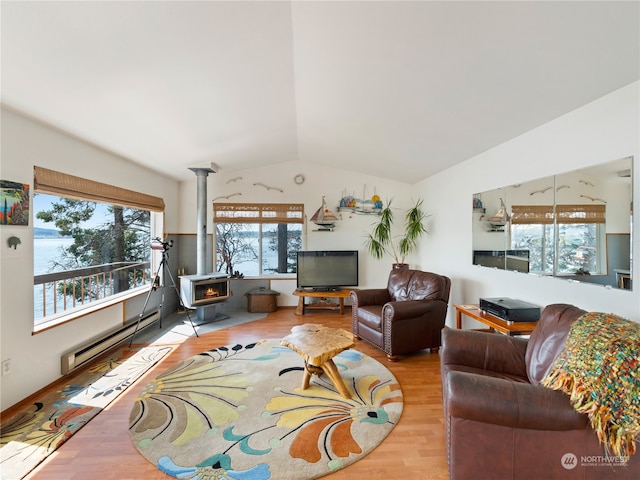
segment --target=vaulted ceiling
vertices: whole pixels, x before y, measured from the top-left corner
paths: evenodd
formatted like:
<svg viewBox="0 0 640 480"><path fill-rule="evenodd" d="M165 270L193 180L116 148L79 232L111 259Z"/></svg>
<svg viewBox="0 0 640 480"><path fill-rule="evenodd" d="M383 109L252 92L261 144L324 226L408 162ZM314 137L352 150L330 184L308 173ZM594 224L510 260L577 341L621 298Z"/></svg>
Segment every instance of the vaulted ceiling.
<svg viewBox="0 0 640 480"><path fill-rule="evenodd" d="M640 2L462 1L321 1L193 2L133 1L1 2L2 105L49 124L107 150L180 179L193 178L188 168L216 163L222 172L293 161L316 162L412 183L480 153L639 79L640 39Z"/></svg>

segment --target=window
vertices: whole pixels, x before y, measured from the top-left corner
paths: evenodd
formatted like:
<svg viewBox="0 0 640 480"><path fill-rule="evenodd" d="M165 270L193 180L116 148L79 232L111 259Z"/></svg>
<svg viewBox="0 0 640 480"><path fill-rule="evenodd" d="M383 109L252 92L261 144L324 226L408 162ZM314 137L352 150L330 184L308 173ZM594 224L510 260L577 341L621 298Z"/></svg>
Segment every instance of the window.
<svg viewBox="0 0 640 480"><path fill-rule="evenodd" d="M553 206L519 206L513 205L510 232L512 249L529 250L529 271L541 274L553 274L554 247Z"/></svg>
<svg viewBox="0 0 640 480"><path fill-rule="evenodd" d="M256 276L281 273L295 273L296 263L296 252L301 249L304 206L300 204L213 203L216 238L216 270L233 275L237 272L247 276Z"/></svg>
<svg viewBox="0 0 640 480"><path fill-rule="evenodd" d="M606 205L556 205L555 210L553 206L527 206L512 206L511 231L511 249L527 249L530 253L530 271L543 274L606 274L605 244Z"/></svg>
<svg viewBox="0 0 640 480"><path fill-rule="evenodd" d="M45 169L34 167L34 325L40 325L77 312L142 288L151 282L151 236L154 214L164 211L163 199Z"/></svg>

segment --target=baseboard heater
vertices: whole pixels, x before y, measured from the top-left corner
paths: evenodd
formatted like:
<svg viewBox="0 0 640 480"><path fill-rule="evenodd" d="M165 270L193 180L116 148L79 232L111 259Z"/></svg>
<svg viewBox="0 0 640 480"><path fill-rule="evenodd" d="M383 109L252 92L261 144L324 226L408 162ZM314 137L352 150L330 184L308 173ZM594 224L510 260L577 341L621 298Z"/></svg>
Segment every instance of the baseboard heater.
<svg viewBox="0 0 640 480"><path fill-rule="evenodd" d="M83 345L72 351L65 354L61 357L61 373L65 375L119 343L130 337L136 330L138 320L135 321L113 330L102 336L96 339L91 340L88 344ZM156 310L147 314L139 321L138 332L156 322L160 317L160 311Z"/></svg>

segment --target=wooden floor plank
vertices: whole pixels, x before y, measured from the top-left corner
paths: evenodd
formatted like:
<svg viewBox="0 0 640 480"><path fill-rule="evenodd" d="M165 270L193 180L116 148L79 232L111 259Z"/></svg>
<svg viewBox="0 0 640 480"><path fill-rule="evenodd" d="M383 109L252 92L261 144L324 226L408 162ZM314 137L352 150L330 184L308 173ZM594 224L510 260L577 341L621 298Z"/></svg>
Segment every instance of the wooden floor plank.
<svg viewBox="0 0 640 480"><path fill-rule="evenodd" d="M330 327L351 330L350 308L346 308L344 315L326 311L310 312L303 316L294 315L294 308L282 308L263 319L194 337L188 337L173 351L70 439L26 478L32 480L85 480L91 478L106 480L166 480L173 477L164 474L142 457L132 445L128 432L128 418L133 401L145 385L163 371L182 360L215 347L270 338L282 338L289 333L292 326L307 323L320 323ZM448 478L445 456L445 441L438 353L423 351L401 358L396 362L389 362L384 353L363 341L357 340L355 348L371 356L387 366L402 385L405 407L399 423L379 447L363 459L325 478L333 480L353 479L386 480L392 478L433 479L437 480Z"/></svg>

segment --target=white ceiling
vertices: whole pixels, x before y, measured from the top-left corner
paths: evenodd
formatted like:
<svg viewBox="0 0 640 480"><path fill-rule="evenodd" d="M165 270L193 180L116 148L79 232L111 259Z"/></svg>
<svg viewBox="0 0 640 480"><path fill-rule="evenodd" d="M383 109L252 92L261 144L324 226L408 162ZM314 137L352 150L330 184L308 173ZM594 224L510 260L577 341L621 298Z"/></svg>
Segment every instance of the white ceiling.
<svg viewBox="0 0 640 480"><path fill-rule="evenodd" d="M640 39L640 2L475 1L233 2L125 1L1 2L2 103L101 147L179 179L193 178L187 167L217 164L223 172L292 161L317 162L412 183L445 169L639 79Z"/></svg>

